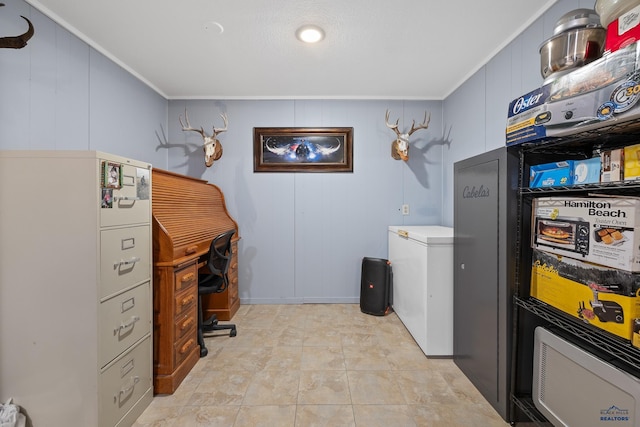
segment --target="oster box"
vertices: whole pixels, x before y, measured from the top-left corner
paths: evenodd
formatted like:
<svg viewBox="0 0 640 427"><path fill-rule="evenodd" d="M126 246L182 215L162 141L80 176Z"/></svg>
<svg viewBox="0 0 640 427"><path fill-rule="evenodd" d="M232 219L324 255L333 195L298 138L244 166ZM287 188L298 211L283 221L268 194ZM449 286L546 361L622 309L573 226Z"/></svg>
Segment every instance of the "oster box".
<svg viewBox="0 0 640 427"><path fill-rule="evenodd" d="M546 136L546 130L544 126L545 114L545 102L549 95L550 86L543 86L512 101L509 106L506 133L506 145L508 146L520 144L541 139Z"/></svg>

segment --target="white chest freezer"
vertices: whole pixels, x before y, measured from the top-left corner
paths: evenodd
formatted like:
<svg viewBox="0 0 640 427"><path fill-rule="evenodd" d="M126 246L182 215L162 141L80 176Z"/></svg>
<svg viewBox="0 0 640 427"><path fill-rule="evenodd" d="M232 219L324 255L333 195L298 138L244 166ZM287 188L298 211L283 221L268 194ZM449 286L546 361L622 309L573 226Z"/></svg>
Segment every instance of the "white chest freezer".
<svg viewBox="0 0 640 427"><path fill-rule="evenodd" d="M453 228L440 226L388 226L388 256L393 272L393 309L416 341L426 356L453 356Z"/></svg>

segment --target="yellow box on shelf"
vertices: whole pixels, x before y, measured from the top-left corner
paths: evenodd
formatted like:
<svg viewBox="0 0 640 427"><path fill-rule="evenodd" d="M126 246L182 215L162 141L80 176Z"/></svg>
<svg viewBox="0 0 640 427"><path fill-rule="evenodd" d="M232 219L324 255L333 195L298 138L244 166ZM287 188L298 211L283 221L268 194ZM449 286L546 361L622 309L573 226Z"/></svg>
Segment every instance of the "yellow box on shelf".
<svg viewBox="0 0 640 427"><path fill-rule="evenodd" d="M636 323L640 320L640 274L628 272L570 258L534 250L532 262L531 296L581 320L627 340L632 340Z"/></svg>

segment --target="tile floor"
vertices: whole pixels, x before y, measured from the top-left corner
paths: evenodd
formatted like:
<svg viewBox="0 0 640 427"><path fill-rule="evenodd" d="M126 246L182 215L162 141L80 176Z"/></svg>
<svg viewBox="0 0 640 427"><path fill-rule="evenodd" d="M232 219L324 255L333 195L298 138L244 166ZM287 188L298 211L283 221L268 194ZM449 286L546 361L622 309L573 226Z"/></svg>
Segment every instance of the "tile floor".
<svg viewBox="0 0 640 427"><path fill-rule="evenodd" d="M504 427L510 425L503 421L450 359L426 358L395 313L380 317L363 314L357 304L306 304L302 305L243 305L232 320L238 327L238 335L233 338L222 336L207 338L208 356L201 359L173 395L158 395L133 427L242 427L375 426L394 427L409 426L432 427Z"/></svg>

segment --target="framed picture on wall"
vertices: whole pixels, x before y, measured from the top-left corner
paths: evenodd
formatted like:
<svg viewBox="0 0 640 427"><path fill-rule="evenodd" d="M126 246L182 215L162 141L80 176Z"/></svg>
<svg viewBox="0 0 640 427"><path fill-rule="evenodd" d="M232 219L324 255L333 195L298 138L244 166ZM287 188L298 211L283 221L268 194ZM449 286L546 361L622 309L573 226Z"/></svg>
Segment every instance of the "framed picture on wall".
<svg viewBox="0 0 640 427"><path fill-rule="evenodd" d="M342 127L340 128L254 128L254 172L353 172L353 127Z"/></svg>

